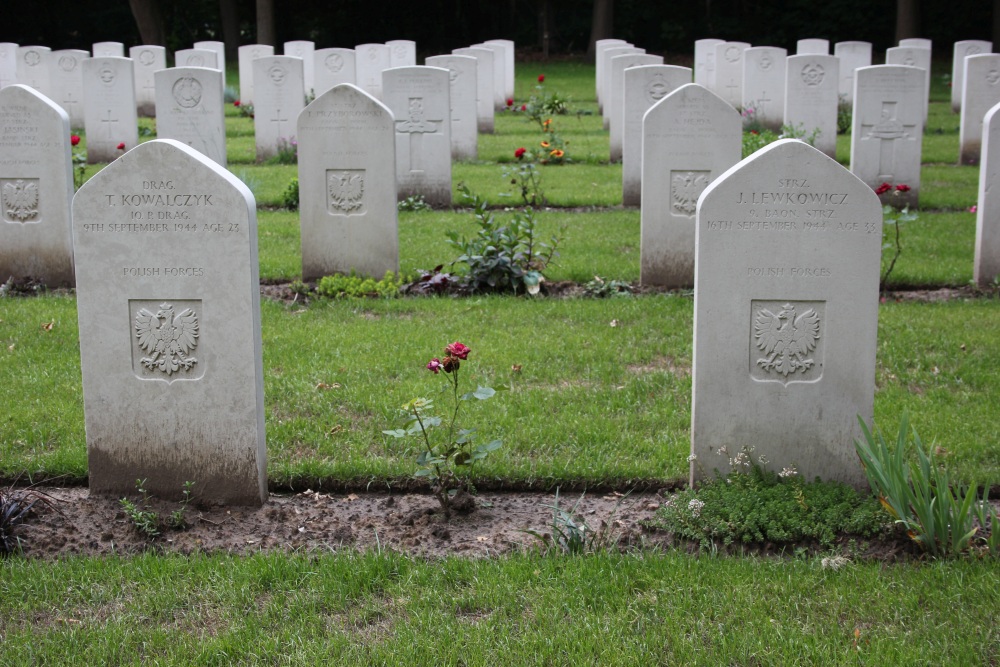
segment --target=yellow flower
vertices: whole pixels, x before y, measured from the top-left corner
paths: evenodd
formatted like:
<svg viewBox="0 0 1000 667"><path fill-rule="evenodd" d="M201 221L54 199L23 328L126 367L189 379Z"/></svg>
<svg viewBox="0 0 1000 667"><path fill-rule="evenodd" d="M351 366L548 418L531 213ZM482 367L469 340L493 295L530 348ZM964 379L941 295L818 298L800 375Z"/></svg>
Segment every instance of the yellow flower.
<svg viewBox="0 0 1000 667"><path fill-rule="evenodd" d="M550 143L547 141L542 141L540 145L544 148L548 148L550 147Z"/></svg>
<svg viewBox="0 0 1000 667"><path fill-rule="evenodd" d="M556 159L562 158L565 154L564 151L560 150L561 149L556 149L550 152L550 156Z"/></svg>

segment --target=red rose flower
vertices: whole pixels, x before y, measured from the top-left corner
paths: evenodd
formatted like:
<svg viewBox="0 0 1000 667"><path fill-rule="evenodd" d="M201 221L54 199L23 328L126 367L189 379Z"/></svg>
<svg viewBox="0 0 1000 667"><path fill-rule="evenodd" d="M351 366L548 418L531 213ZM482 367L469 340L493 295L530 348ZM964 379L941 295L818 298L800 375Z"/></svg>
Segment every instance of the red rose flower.
<svg viewBox="0 0 1000 667"><path fill-rule="evenodd" d="M457 358L463 360L467 359L468 355L471 351L470 348L461 343L456 341L456 342L450 344L445 348L446 354Z"/></svg>
<svg viewBox="0 0 1000 667"><path fill-rule="evenodd" d="M875 189L875 194L881 195L887 192L893 188L888 182L884 182Z"/></svg>
<svg viewBox="0 0 1000 667"><path fill-rule="evenodd" d="M241 104L240 100L236 100L233 102L233 106L235 107L239 107Z"/></svg>
<svg viewBox="0 0 1000 667"><path fill-rule="evenodd" d="M911 190L911 187L905 184L900 184L895 186L896 191L903 192L907 192Z"/></svg>
<svg viewBox="0 0 1000 667"><path fill-rule="evenodd" d="M514 102L513 98L507 98L506 101L506 106L508 107L512 107L514 103Z"/></svg>
<svg viewBox="0 0 1000 667"><path fill-rule="evenodd" d="M124 142L120 142L117 146L117 149L120 150L125 150L126 146Z"/></svg>
<svg viewBox="0 0 1000 667"><path fill-rule="evenodd" d="M71 134L71 145L73 146L77 146L80 142L81 139L79 135L77 135L73 134L72 136Z"/></svg>
<svg viewBox="0 0 1000 667"><path fill-rule="evenodd" d="M437 375L442 367L441 361L437 358L433 358L426 366L427 369Z"/></svg>
<svg viewBox="0 0 1000 667"><path fill-rule="evenodd" d="M526 104L522 104L522 105L520 108L521 111L526 111L527 109L527 108Z"/></svg>
<svg viewBox="0 0 1000 667"><path fill-rule="evenodd" d="M515 150L514 154L516 158L521 159L524 155L526 153L526 149L524 147L520 147Z"/></svg>
<svg viewBox="0 0 1000 667"><path fill-rule="evenodd" d="M755 135L759 135L759 132L755 130L750 130L750 134Z"/></svg>
<svg viewBox="0 0 1000 667"><path fill-rule="evenodd" d="M543 83L545 79L545 75L544 74L540 74L537 79L539 83Z"/></svg>

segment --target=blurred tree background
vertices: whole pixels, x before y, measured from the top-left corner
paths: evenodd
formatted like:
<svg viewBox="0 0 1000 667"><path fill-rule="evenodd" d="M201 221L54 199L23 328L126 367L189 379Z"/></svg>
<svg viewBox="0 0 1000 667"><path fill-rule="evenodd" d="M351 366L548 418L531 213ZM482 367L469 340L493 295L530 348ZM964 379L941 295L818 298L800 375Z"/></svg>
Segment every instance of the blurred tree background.
<svg viewBox="0 0 1000 667"><path fill-rule="evenodd" d="M500 0L473 3L466 0L375 1L269 0L111 0L80 3L69 0L46 0L43 20L39 11L4 12L0 26L0 41L46 45L55 48L90 48L94 41L122 41L128 46L144 43L160 43L172 50L189 47L193 41L208 39L225 40L234 60L237 45L308 38L320 48L408 38L416 42L420 56L432 55L491 38L513 38L521 53L535 57L585 57L593 40L610 35L630 41L653 53L691 54L695 39L710 37L783 47L793 51L798 37L822 37L834 42L848 40L871 41L877 52L895 44L900 37L920 36L934 40L939 55L950 54L950 43L962 39L991 39L1000 45L1000 35L993 36L994 24L1000 25L1000 0L953 0L949 3L914 0L783 0L697 0L693 2L634 0Z"/></svg>

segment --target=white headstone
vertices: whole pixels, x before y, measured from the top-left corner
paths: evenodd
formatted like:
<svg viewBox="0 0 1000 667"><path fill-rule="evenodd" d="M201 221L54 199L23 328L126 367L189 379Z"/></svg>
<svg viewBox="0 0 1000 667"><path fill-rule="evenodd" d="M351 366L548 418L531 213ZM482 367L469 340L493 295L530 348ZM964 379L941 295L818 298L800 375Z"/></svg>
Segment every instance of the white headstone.
<svg viewBox="0 0 1000 667"><path fill-rule="evenodd" d="M71 129L82 129L84 125L82 61L90 57L89 51L69 49L51 53L50 84L51 99L61 106L69 116Z"/></svg>
<svg viewBox="0 0 1000 667"><path fill-rule="evenodd" d="M764 127L778 133L783 125L785 96L787 53L785 49L774 47L753 47L744 50L743 91L743 99L742 106L745 123L758 122Z"/></svg>
<svg viewBox="0 0 1000 667"><path fill-rule="evenodd" d="M240 98L241 105L253 105L254 101L253 84L253 70L252 63L254 59L265 57L274 57L274 47L269 45L252 44L250 45L240 46L238 50L239 64Z"/></svg>
<svg viewBox="0 0 1000 667"><path fill-rule="evenodd" d="M627 47L632 45L624 40L618 39L603 39L595 41L595 88L598 104L598 110L603 112L603 101L602 78L604 63L603 54L605 50L612 48Z"/></svg>
<svg viewBox="0 0 1000 667"><path fill-rule="evenodd" d="M382 86L385 104L391 111L395 120L397 196L401 199L411 196L422 196L427 203L436 206L449 206L451 202L450 83L449 70L433 67L419 66L388 69L384 72Z"/></svg>
<svg viewBox="0 0 1000 667"><path fill-rule="evenodd" d="M478 62L474 57L455 55L430 56L424 61L427 66L448 69L450 73L451 137L452 160L475 160L478 154L477 109L477 95L478 89L477 74Z"/></svg>
<svg viewBox="0 0 1000 667"><path fill-rule="evenodd" d="M328 275L353 271L380 279L388 271L399 272L394 123L392 113L381 103L352 84L341 84L322 95L304 109L298 117L297 132L300 139L300 153L298 161L303 280L313 280Z"/></svg>
<svg viewBox="0 0 1000 667"><path fill-rule="evenodd" d="M837 120L839 99L839 61L836 56L822 55L789 56L786 61L786 81L784 123L804 133L806 139L811 139L814 146L832 158L836 157Z"/></svg>
<svg viewBox="0 0 1000 667"><path fill-rule="evenodd" d="M477 48L486 48L493 51L493 85L493 100L495 109L502 109L506 108L505 81L506 83L506 50L502 45L481 43L472 45Z"/></svg>
<svg viewBox="0 0 1000 667"><path fill-rule="evenodd" d="M745 447L753 447L752 462L775 472L793 466L804 481L818 477L867 489L867 480L851 443L861 437L858 416L870 424L873 412L883 208L872 190L840 165L800 140L775 141L736 165L709 186L700 199L697 216L692 412L692 480L712 478L714 469L725 475L732 469L730 462Z"/></svg>
<svg viewBox="0 0 1000 667"><path fill-rule="evenodd" d="M254 122L257 159L261 161L276 155L281 147L296 141L294 136L296 120L304 105L303 60L290 56L273 56L252 60L254 75Z"/></svg>
<svg viewBox="0 0 1000 667"><path fill-rule="evenodd" d="M647 111L654 105L676 89L691 82L692 72L690 68L667 65L647 65L625 69L624 75L624 131L622 143L623 206L640 206L643 145L643 119Z"/></svg>
<svg viewBox="0 0 1000 667"><path fill-rule="evenodd" d="M17 48L17 83L29 86L47 96L50 96L50 66L51 48L42 46L22 46Z"/></svg>
<svg viewBox="0 0 1000 667"><path fill-rule="evenodd" d="M983 120L987 111L1000 102L1000 54L981 54L964 58L965 67L963 75L964 91L960 119L960 164L969 165L979 164L981 141L983 134Z"/></svg>
<svg viewBox="0 0 1000 667"><path fill-rule="evenodd" d="M120 42L112 42L100 42L92 44L93 57L97 58L104 57L125 57L124 44Z"/></svg>
<svg viewBox="0 0 1000 667"><path fill-rule="evenodd" d="M194 49L210 50L216 53L216 61L217 69L221 70L223 74L223 81L225 81L226 67L225 43L221 41L211 40L213 41L200 41L193 44Z"/></svg>
<svg viewBox="0 0 1000 667"><path fill-rule="evenodd" d="M610 135L609 139L610 161L615 162L621 161L622 157L624 131L625 99L625 78L624 73L627 68L648 65L663 65L663 57L642 54L619 56L611 59L609 66L610 81L608 101L606 108L608 114Z"/></svg>
<svg viewBox="0 0 1000 667"><path fill-rule="evenodd" d="M166 51L164 47L143 45L130 48L130 57L133 62L135 81L137 112L139 116L148 117L155 117L155 83L154 72L166 68Z"/></svg>
<svg viewBox="0 0 1000 667"><path fill-rule="evenodd" d="M910 47L925 48L932 51L933 41L925 38L907 38L899 41L899 47Z"/></svg>
<svg viewBox="0 0 1000 667"><path fill-rule="evenodd" d="M385 44L390 50L390 68L401 67L416 66L416 43L411 40L389 40Z"/></svg>
<svg viewBox="0 0 1000 667"><path fill-rule="evenodd" d="M17 82L17 54L18 46L16 43L4 42L0 42L0 89Z"/></svg>
<svg viewBox="0 0 1000 667"><path fill-rule="evenodd" d="M714 88L715 78L715 47L725 41L723 40L708 38L695 40L694 51L695 64L694 69L694 82L699 84L711 90Z"/></svg>
<svg viewBox="0 0 1000 667"><path fill-rule="evenodd" d="M63 109L33 89L23 85L11 84L0 91L0 275L5 282L9 276L37 279L49 286L68 286L74 284L73 250L70 225L70 207L74 187L72 175L69 118Z"/></svg>
<svg viewBox="0 0 1000 667"><path fill-rule="evenodd" d="M355 53L353 49L339 48L327 48L314 51L314 71L315 75L314 86L315 93L318 97L335 86L345 83L356 84L356 70Z"/></svg>
<svg viewBox="0 0 1000 667"><path fill-rule="evenodd" d="M87 59L83 61L84 103L85 130L87 137L87 162L110 162L122 155L123 151L135 148L138 143L138 131L135 96L133 65L131 59L112 57Z"/></svg>
<svg viewBox="0 0 1000 667"><path fill-rule="evenodd" d="M515 45L514 41L505 39L494 39L483 42L488 45L500 45L504 47L504 72L505 76L504 83L504 98L513 98L515 94Z"/></svg>
<svg viewBox="0 0 1000 667"><path fill-rule="evenodd" d="M90 493L117 496L134 492L136 479L146 479L145 488L158 498L179 499L184 482L194 482L194 495L204 501L259 505L267 500L262 356L255 200L247 187L232 174L187 146L170 140L154 140L136 147L90 179L76 195L73 205L73 234L76 257L77 300Z"/></svg>
<svg viewBox="0 0 1000 667"><path fill-rule="evenodd" d="M848 104L853 104L853 98L854 76L855 70L861 67L867 67L872 65L872 46L870 42L858 41L836 42L834 49L834 55L840 58L840 70L839 93L841 100Z"/></svg>
<svg viewBox="0 0 1000 667"><path fill-rule="evenodd" d="M218 65L218 55L214 50L204 49L184 49L175 52L175 67L198 67L220 69Z"/></svg>
<svg viewBox="0 0 1000 667"><path fill-rule="evenodd" d="M695 257L695 213L699 196L711 182L741 159L742 127L739 113L717 95L697 84L686 84L671 93L648 110L643 121L641 236L641 284L674 287L691 287L694 283Z"/></svg>
<svg viewBox="0 0 1000 667"><path fill-rule="evenodd" d="M303 62L304 90L304 94L308 96L312 95L315 87L315 57L314 59L315 46L314 42L305 40L297 40L284 43L284 55L300 58Z"/></svg>
<svg viewBox="0 0 1000 667"><path fill-rule="evenodd" d="M811 38L797 40L797 44L796 55L829 55L829 41L825 39Z"/></svg>
<svg viewBox="0 0 1000 667"><path fill-rule="evenodd" d="M176 140L188 145L223 166L227 165L223 75L220 70L209 68L186 68L180 67L161 70L155 73L157 132L159 138Z"/></svg>
<svg viewBox="0 0 1000 667"><path fill-rule="evenodd" d="M1000 190L997 186L1000 181L1000 102L987 112L983 121L982 148L982 158L980 166L974 263L974 282L983 287L994 285L1000 278Z"/></svg>
<svg viewBox="0 0 1000 667"><path fill-rule="evenodd" d="M988 54L992 52L992 42L979 40L957 41L954 46L953 62L951 84L951 110L956 113L960 112L962 96L964 88L964 61L965 57L973 55Z"/></svg>
<svg viewBox="0 0 1000 667"><path fill-rule="evenodd" d="M905 205L916 206L919 197L923 122L920 100L923 90L923 72L916 68L893 65L882 65L857 69L855 76L855 98L852 115L852 126L850 170L861 180L874 190L884 183L910 186L908 192L889 191L882 194L883 201L901 207Z"/></svg>
<svg viewBox="0 0 1000 667"><path fill-rule="evenodd" d="M611 108L614 103L611 98L611 62L614 57L625 55L641 55L646 53L644 49L628 46L617 46L603 50L601 57L603 62L598 83L602 102L601 109L603 120L603 130L610 130L610 122ZM614 101L620 103L620 96Z"/></svg>
<svg viewBox="0 0 1000 667"><path fill-rule="evenodd" d="M923 68L925 75L925 83L922 98L922 106L924 122L926 123L928 111L930 83L931 57L931 52L930 48L901 46L892 48L886 50L885 64L902 65Z"/></svg>
<svg viewBox="0 0 1000 667"><path fill-rule="evenodd" d="M489 49L474 47L456 49L452 50L453 55L467 56L477 58L477 111L478 133L493 134L495 126L495 112L493 100L494 83L493 52Z"/></svg>
<svg viewBox="0 0 1000 667"><path fill-rule="evenodd" d="M384 44L371 43L358 45L354 48L356 55L356 79L358 87L377 99L382 99L382 71L390 67L391 50Z"/></svg>
<svg viewBox="0 0 1000 667"><path fill-rule="evenodd" d="M741 107L743 100L742 90L743 68L743 53L751 44L740 42L725 42L716 46L714 88L710 89L735 108Z"/></svg>

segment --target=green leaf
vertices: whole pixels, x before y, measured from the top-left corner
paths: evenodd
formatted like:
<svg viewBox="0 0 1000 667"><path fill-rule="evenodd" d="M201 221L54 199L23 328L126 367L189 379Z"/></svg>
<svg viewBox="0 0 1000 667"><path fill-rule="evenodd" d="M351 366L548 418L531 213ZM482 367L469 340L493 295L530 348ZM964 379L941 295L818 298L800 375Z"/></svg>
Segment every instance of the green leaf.
<svg viewBox="0 0 1000 667"><path fill-rule="evenodd" d="M495 395L496 392L493 388L489 387L478 386L477 390L473 394L474 397L480 400L485 400L490 398Z"/></svg>
<svg viewBox="0 0 1000 667"><path fill-rule="evenodd" d="M395 429L393 430L383 430L382 433L396 438L401 438L406 437L407 433L404 429Z"/></svg>
<svg viewBox="0 0 1000 667"><path fill-rule="evenodd" d="M467 465L471 462L472 456L467 452L460 452L455 455L454 461L456 465L460 466Z"/></svg>
<svg viewBox="0 0 1000 667"><path fill-rule="evenodd" d="M475 428L471 429L460 429L460 430L456 439L456 444L464 444L474 439L472 436L476 433L476 429Z"/></svg>
<svg viewBox="0 0 1000 667"><path fill-rule="evenodd" d="M428 468L423 468L417 470L414 474L415 477L424 477L432 475L432 470Z"/></svg>
<svg viewBox="0 0 1000 667"><path fill-rule="evenodd" d="M490 442L480 446L478 449L488 452L494 451L500 448L503 443L501 439L497 439Z"/></svg>

